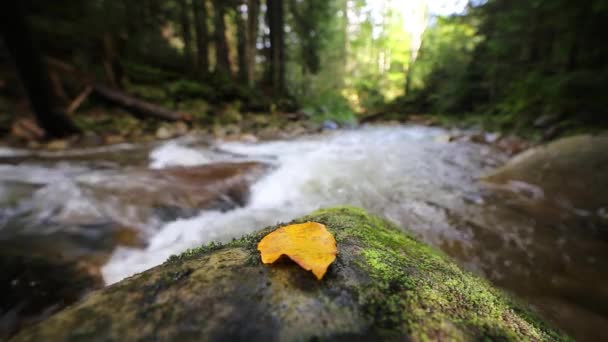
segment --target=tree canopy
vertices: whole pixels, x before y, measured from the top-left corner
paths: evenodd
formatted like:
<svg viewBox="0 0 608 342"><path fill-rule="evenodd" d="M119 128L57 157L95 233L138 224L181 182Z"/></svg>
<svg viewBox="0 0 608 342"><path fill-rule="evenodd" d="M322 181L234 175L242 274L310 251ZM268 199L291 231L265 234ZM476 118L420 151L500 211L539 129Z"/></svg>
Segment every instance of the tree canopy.
<svg viewBox="0 0 608 342"><path fill-rule="evenodd" d="M472 113L517 115L527 122L543 115L570 116L588 122L606 121L601 117L607 100L600 92L608 74L607 46L602 41L603 24L608 17L608 0L575 1L571 0L502 0L470 1L465 11L442 16L428 11L433 1L363 0L229 0L143 0L138 2L114 0L87 1L61 0L55 1L27 0L23 4L32 35L43 57L61 61L108 85L131 92L134 86L173 83L170 91L214 102L240 101L246 110L300 109L312 114L352 121L354 113L372 113L390 108L403 114L414 113L462 114Z"/></svg>

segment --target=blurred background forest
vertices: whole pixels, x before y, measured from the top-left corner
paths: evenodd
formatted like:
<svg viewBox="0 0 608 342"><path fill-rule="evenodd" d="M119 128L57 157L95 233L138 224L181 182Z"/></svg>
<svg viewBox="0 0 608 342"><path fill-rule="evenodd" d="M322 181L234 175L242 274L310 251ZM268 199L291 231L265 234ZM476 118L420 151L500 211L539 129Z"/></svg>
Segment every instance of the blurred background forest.
<svg viewBox="0 0 608 342"><path fill-rule="evenodd" d="M604 112L608 99L602 92L608 72L607 48L601 29L608 18L608 0L493 0L429 2L422 0L401 1L331 0L203 0L81 1L65 0L51 1L30 0L8 5L3 12L5 42L0 48L0 128L3 135L10 133L18 137L64 136L83 131L111 132L128 138L157 130L161 121L180 121L177 131L199 126L205 129L237 123L256 113L284 118L277 113L289 113L290 120L303 119L341 124L375 120L405 120L412 114L433 114L438 121L481 123L502 131L551 126L548 135L601 126L608 121ZM40 55L35 58L17 58L17 65L31 73L21 77L37 85L36 95L30 96L42 130L30 122L14 121L27 115L29 108L10 57L21 44ZM24 16L26 21L21 33L16 18ZM49 101L41 93L51 93ZM31 74L45 76L32 79Z"/></svg>
<svg viewBox="0 0 608 342"><path fill-rule="evenodd" d="M0 12L0 269L0 341L76 301L89 292L161 263L188 249L231 240L264 227L301 217L321 207L349 204L386 217L495 285L519 296L580 341L605 341L608 312L608 138L600 133L608 128L606 85L608 76L608 51L603 28L608 22L608 0L24 0L3 2Z"/></svg>

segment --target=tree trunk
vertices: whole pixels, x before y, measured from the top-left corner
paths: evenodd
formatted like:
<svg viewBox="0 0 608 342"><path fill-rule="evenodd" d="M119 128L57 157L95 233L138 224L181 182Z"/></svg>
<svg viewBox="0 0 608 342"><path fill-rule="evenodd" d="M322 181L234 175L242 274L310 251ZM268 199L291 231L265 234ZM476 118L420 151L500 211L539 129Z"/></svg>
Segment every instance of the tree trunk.
<svg viewBox="0 0 608 342"><path fill-rule="evenodd" d="M208 14L207 9L206 0L193 0L193 8L196 32L197 54L197 68L199 69L199 73L203 76L209 72L209 66L208 47L209 35L207 21Z"/></svg>
<svg viewBox="0 0 608 342"><path fill-rule="evenodd" d="M215 42L216 64L216 71L219 71L229 75L231 74L228 46L226 37L225 16L225 0L213 0L214 12L214 38Z"/></svg>
<svg viewBox="0 0 608 342"><path fill-rule="evenodd" d="M406 70L405 90L405 96L409 96L411 92L412 82L412 75L414 67L414 62L412 58L410 53L410 59L408 63L407 72Z"/></svg>
<svg viewBox="0 0 608 342"><path fill-rule="evenodd" d="M568 51L566 66L566 71L570 72L574 70L579 67L579 60L581 49L581 43L582 37L588 37L587 28L589 24L592 8L590 4L583 4L580 6L578 6L578 13L576 17L576 26L575 35L573 36L572 43Z"/></svg>
<svg viewBox="0 0 608 342"><path fill-rule="evenodd" d="M184 41L184 54L186 59L187 67L192 66L193 56L192 35L189 15L189 11L188 0L180 0L180 22L182 33L182 37Z"/></svg>
<svg viewBox="0 0 608 342"><path fill-rule="evenodd" d="M271 45L270 50L270 70L271 84L276 97L282 97L286 94L285 79L285 55L284 32L284 9L282 0L267 0L269 26L270 34L270 41Z"/></svg>
<svg viewBox="0 0 608 342"><path fill-rule="evenodd" d="M240 82L248 83L248 67L246 51L247 49L247 31L246 24L244 16L241 12L239 7L246 4L246 0L240 0L235 12L235 20L237 31L237 45L238 67L238 78Z"/></svg>
<svg viewBox="0 0 608 342"><path fill-rule="evenodd" d="M137 13L136 7L137 5L134 1L130 0L123 0L124 12L124 16L126 19L126 26L127 34L128 38L132 39L141 28L140 23L140 18L138 18Z"/></svg>
<svg viewBox="0 0 608 342"><path fill-rule="evenodd" d="M258 30L259 22L260 0L247 0L247 36L246 53L247 75L247 82L249 86L254 86L255 80L255 73L257 45Z"/></svg>
<svg viewBox="0 0 608 342"><path fill-rule="evenodd" d="M12 57L18 73L28 97L33 112L39 124L45 130L47 137L65 137L79 132L79 130L65 114L55 110L48 70L38 50L34 47L34 43L26 21L24 8L21 1L6 1L3 6L3 10L0 14L0 33L5 43L6 48Z"/></svg>
<svg viewBox="0 0 608 342"><path fill-rule="evenodd" d="M116 43L116 40L113 34L109 33L105 33L103 37L103 43L104 59L103 63L106 70L107 76L110 83L114 86L119 88L123 88L123 81L124 73L120 57L118 55Z"/></svg>

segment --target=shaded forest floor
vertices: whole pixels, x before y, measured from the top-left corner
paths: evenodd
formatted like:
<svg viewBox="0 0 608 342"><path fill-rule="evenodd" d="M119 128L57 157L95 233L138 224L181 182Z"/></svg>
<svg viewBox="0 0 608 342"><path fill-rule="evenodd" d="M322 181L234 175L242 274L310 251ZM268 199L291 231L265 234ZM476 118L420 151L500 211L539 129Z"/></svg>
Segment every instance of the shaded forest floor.
<svg viewBox="0 0 608 342"><path fill-rule="evenodd" d="M198 93L202 91L199 83L187 81L177 81L164 86L140 85L130 85L124 90L127 94L169 110L186 114L187 120L168 121L144 115L137 115L117 106L105 103L92 95L83 102L76 111L68 116L83 133L66 139L48 140L44 138L44 132L37 124L24 97L0 93L0 144L13 147L56 150L74 147L89 147L130 142L143 142L168 139L192 133L206 135L217 139L250 141L291 138L299 135L318 132L325 128L332 129L339 128L337 123L296 110L292 111L280 109L273 105L266 105L266 110L250 110L251 102L246 103L238 99L230 101L207 101Z"/></svg>
<svg viewBox="0 0 608 342"><path fill-rule="evenodd" d="M0 144L6 146L50 150L60 150L75 147L90 147L123 143L134 143L169 139L189 134L199 134L222 140L254 142L259 140L286 139L327 130L356 127L361 124L415 124L460 129L448 139L465 139L478 143L494 145L511 155L518 153L535 144L574 134L599 132L608 128L597 124L586 124L582 121L561 116L544 115L530 120L516 114L504 115L470 114L455 115L421 114L407 114L400 112L400 108L388 105L386 110L370 114L352 114L353 120L345 121L343 113L335 114L322 108L318 111L302 110L291 104L279 106L268 97L261 94L252 94L233 89L212 88L200 82L181 79L162 81L129 83L121 90L126 94L173 111L187 114L188 120L176 121L164 121L157 118L137 115L89 94L69 116L81 130L82 134L59 140L45 140L28 107L27 101L23 95L0 84ZM72 90L71 100L79 93ZM67 106L74 101L65 101Z"/></svg>

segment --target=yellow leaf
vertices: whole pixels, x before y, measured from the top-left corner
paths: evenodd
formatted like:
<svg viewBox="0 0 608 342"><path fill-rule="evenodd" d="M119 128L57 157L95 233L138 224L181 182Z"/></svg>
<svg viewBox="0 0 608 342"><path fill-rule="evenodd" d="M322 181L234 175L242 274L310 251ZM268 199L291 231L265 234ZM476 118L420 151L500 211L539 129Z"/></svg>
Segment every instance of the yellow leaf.
<svg viewBox="0 0 608 342"><path fill-rule="evenodd" d="M286 255L304 269L313 272L317 279L321 280L330 264L335 260L337 253L337 248L334 236L326 229L325 225L314 222L305 222L307 223L290 225L282 227L267 235L258 243L258 249L261 253L262 262L265 264L271 264L278 260L282 255Z"/></svg>

